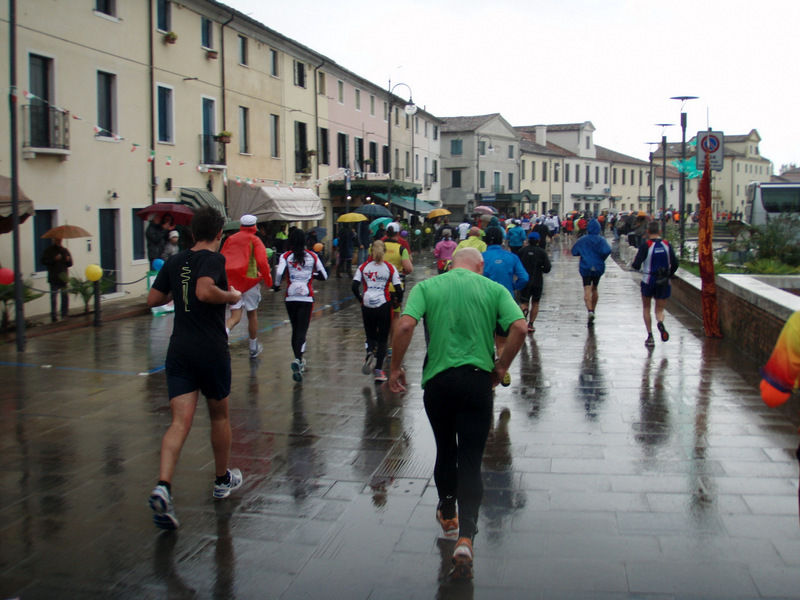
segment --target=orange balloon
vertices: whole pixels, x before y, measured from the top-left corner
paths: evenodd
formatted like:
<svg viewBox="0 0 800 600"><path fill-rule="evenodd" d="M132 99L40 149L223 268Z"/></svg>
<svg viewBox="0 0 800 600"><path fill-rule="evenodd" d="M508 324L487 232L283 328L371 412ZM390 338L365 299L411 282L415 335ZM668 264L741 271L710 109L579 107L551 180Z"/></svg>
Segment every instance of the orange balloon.
<svg viewBox="0 0 800 600"><path fill-rule="evenodd" d="M761 381L760 388L762 399L767 406L774 408L782 405L789 399L790 393L786 392L782 392L769 383L765 380Z"/></svg>
<svg viewBox="0 0 800 600"><path fill-rule="evenodd" d="M321 242L317 242L313 247L313 250L318 253L322 251L324 247L322 243Z"/></svg>

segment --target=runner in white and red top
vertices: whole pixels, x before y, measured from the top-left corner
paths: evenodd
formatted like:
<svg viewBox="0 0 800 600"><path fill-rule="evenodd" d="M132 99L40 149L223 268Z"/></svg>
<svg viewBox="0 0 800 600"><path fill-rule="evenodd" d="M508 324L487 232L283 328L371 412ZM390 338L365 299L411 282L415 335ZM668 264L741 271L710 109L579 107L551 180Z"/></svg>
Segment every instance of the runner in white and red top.
<svg viewBox="0 0 800 600"><path fill-rule="evenodd" d="M313 252L305 250L305 236L302 230L295 228L289 231L288 242L289 251L281 254L274 280L274 292L279 289L285 273L288 282L285 299L287 310L292 327L292 348L295 358L291 365L294 381L302 381L306 363L303 354L305 350L306 338L314 303L312 282L314 278L321 280L327 279L327 273L319 257Z"/></svg>
<svg viewBox="0 0 800 600"><path fill-rule="evenodd" d="M375 358L374 381L379 382L387 381L387 377L382 367L386 355L394 305L401 305L403 292L398 271L393 265L383 260L385 252L385 243L379 239L372 244L372 259L362 264L357 270L352 283L353 292L362 304L362 314L366 336L366 357L361 371L368 375L372 369L371 364Z"/></svg>

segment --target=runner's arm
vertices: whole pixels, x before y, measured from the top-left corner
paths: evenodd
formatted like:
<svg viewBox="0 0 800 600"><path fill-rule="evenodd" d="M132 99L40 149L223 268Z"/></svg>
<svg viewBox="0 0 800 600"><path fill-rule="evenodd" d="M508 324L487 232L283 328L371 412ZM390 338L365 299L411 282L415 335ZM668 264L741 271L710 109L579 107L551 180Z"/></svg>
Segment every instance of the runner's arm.
<svg viewBox="0 0 800 600"><path fill-rule="evenodd" d="M202 302L210 304L235 304L241 297L241 292L232 288L228 291L219 288L212 277L203 276L198 278L195 291L196 297Z"/></svg>

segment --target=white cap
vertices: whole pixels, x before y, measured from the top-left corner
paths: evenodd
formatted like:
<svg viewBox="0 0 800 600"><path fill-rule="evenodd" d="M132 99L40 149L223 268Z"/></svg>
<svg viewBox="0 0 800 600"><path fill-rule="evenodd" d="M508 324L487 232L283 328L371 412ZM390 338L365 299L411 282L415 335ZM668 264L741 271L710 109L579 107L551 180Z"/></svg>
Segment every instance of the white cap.
<svg viewBox="0 0 800 600"><path fill-rule="evenodd" d="M241 215L240 222L241 226L255 226L257 222L257 218L253 215L249 214Z"/></svg>
<svg viewBox="0 0 800 600"><path fill-rule="evenodd" d="M179 238L180 236L179 232L176 230L171 230L168 237L171 238Z"/></svg>

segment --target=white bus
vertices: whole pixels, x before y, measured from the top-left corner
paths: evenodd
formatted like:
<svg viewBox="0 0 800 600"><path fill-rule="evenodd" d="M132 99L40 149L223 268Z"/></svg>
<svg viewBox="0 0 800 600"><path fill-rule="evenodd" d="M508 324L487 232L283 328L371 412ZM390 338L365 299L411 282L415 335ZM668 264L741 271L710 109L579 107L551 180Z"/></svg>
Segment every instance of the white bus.
<svg viewBox="0 0 800 600"><path fill-rule="evenodd" d="M751 225L765 225L771 217L775 217L783 214L800 215L800 183L774 183L752 182L748 184L746 192L745 221Z"/></svg>

